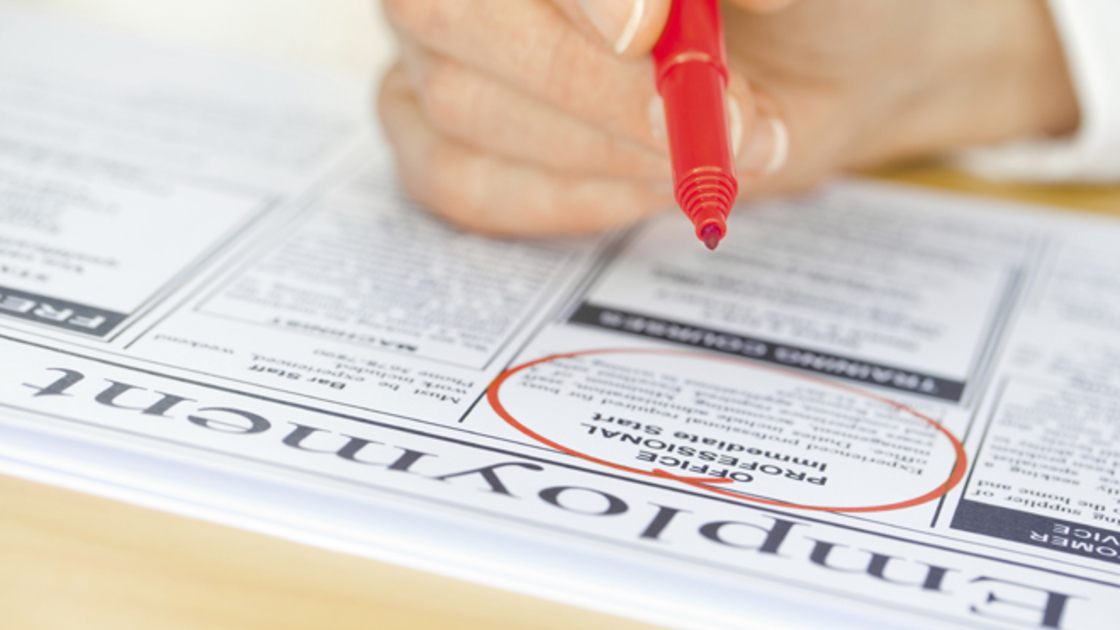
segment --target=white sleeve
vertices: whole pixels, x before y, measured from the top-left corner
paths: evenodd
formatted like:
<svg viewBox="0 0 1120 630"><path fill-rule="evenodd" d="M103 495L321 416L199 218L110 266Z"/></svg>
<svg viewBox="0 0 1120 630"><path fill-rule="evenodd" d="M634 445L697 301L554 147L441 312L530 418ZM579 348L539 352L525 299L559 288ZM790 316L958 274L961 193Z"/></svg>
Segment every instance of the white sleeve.
<svg viewBox="0 0 1120 630"><path fill-rule="evenodd" d="M1120 0L1049 0L1050 8L1063 44L1081 110L1081 123L1077 132L1068 138L1025 140L998 147L967 150L957 157L957 164L981 175L997 179L1095 182L1120 181Z"/></svg>

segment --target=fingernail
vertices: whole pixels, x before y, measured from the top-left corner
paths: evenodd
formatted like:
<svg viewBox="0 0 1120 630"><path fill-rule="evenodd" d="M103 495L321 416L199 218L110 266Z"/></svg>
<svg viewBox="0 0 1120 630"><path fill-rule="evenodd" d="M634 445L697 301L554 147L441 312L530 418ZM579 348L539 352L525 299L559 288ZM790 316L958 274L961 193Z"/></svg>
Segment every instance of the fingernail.
<svg viewBox="0 0 1120 630"><path fill-rule="evenodd" d="M578 0L579 5L596 28L611 45L616 54L623 54L631 45L640 25L645 12L646 0Z"/></svg>
<svg viewBox="0 0 1120 630"><path fill-rule="evenodd" d="M744 131L741 108L738 99L733 95L727 94L728 127L732 143L733 155L738 156L742 148Z"/></svg>
<svg viewBox="0 0 1120 630"><path fill-rule="evenodd" d="M665 115L663 99L658 95L655 95L650 101L647 107L647 111L652 135L656 141L662 144L667 144L667 125Z"/></svg>
<svg viewBox="0 0 1120 630"><path fill-rule="evenodd" d="M762 177L771 176L783 168L788 158L789 150L789 136L787 127L783 121L774 117L764 117L759 119L749 140L746 145L738 155L737 161L740 167L749 172L755 173Z"/></svg>

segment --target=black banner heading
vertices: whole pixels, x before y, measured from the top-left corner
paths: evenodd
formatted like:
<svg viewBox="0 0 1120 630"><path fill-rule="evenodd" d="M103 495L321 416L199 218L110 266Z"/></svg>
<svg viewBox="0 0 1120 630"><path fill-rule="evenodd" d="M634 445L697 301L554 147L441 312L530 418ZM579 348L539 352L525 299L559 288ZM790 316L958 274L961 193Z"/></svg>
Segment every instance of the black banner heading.
<svg viewBox="0 0 1120 630"><path fill-rule="evenodd" d="M88 306L8 288L0 287L0 315L17 318L100 338L105 336L127 317L126 315Z"/></svg>
<svg viewBox="0 0 1120 630"><path fill-rule="evenodd" d="M703 327L680 323L617 309L606 308L584 302L569 318L569 322L661 340L686 346L788 367L838 378L927 396L958 403L963 395L965 383L892 367Z"/></svg>
<svg viewBox="0 0 1120 630"><path fill-rule="evenodd" d="M961 501L955 513L951 528L1080 556L1094 558L1108 562L1120 564L1120 532L1071 522L1031 513L970 501Z"/></svg>

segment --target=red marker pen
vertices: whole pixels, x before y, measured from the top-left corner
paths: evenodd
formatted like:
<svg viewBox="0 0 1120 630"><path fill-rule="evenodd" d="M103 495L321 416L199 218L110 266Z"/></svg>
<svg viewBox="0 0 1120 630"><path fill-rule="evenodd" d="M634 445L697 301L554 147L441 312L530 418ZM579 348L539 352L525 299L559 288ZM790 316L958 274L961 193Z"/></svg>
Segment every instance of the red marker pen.
<svg viewBox="0 0 1120 630"><path fill-rule="evenodd" d="M653 50L657 89L664 102L676 200L695 227L697 237L713 250L727 233L726 219L738 193L728 122L726 95L728 75L719 0L673 0L664 32Z"/></svg>

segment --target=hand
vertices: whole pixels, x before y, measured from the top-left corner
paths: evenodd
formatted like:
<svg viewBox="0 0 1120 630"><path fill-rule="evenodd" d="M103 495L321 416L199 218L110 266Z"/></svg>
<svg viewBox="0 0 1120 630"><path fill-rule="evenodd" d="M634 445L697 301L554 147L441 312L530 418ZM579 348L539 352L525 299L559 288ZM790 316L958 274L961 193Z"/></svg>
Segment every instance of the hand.
<svg viewBox="0 0 1120 630"><path fill-rule="evenodd" d="M579 233L627 225L674 205L661 111L648 54L664 26L670 0L384 0L387 13L401 40L401 61L385 78L379 98L380 116L395 151L403 184L418 200L456 224L495 234ZM1059 45L1043 0L937 0L737 0L724 8L725 29L732 75L728 92L742 199L812 186L835 172L1025 136L1068 132L1077 125L1078 111Z"/></svg>

